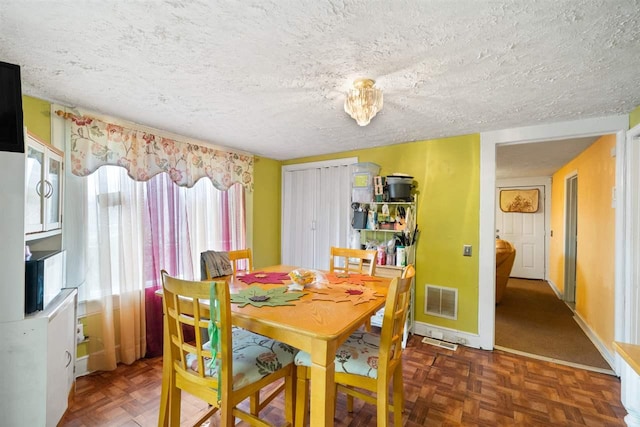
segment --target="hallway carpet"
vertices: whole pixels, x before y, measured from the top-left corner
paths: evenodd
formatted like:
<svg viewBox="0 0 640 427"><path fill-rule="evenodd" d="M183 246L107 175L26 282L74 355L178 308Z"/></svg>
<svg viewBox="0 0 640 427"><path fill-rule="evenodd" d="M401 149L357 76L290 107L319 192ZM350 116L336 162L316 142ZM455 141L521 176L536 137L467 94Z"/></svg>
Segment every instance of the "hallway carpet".
<svg viewBox="0 0 640 427"><path fill-rule="evenodd" d="M546 281L510 278L502 302L496 306L495 344L500 347L519 351L571 363L607 370L612 369L573 318L573 313L563 301L559 299Z"/></svg>

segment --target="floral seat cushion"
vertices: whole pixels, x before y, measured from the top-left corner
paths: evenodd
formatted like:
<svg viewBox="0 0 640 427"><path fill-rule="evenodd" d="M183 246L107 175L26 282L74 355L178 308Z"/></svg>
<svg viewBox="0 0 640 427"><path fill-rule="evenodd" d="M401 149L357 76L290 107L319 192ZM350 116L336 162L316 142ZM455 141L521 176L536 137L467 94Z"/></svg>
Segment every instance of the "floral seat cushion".
<svg viewBox="0 0 640 427"><path fill-rule="evenodd" d="M253 383L259 380L283 367L292 363L297 350L293 347L255 333L239 328L232 328L233 355L233 389L236 390ZM197 371L197 355L189 353L187 357L187 364L190 369ZM217 376L217 366L210 367L210 359L206 358L206 369L205 376ZM207 350L211 349L208 341L203 347Z"/></svg>
<svg viewBox="0 0 640 427"><path fill-rule="evenodd" d="M335 371L338 373L346 373L358 375L375 379L377 375L380 336L362 331L356 331L337 349L335 360ZM299 366L311 367L311 362L310 353L299 351L295 357L295 364Z"/></svg>

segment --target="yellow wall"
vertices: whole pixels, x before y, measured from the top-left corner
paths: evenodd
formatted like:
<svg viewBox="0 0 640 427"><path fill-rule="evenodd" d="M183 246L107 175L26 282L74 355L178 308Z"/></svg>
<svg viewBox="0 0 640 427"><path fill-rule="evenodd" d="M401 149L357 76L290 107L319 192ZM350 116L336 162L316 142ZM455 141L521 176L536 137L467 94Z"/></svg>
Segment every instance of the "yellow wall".
<svg viewBox="0 0 640 427"><path fill-rule="evenodd" d="M341 153L335 155L317 156L283 162L283 165L348 157L358 157L359 162L371 162L380 164L382 176L397 172L412 175L417 183L418 199L417 221L420 231L416 252L416 321L424 322L476 334L478 330L478 256L462 257L463 244L472 244L477 255L479 232L479 169L480 139L478 134L455 137L415 142ZM424 315L424 284L459 288L458 321Z"/></svg>
<svg viewBox="0 0 640 427"><path fill-rule="evenodd" d="M256 157L254 165L254 182L252 224L253 235L252 244L252 249L254 257L254 268L259 268L280 263L281 217L280 213L281 207L281 162L266 158Z"/></svg>
<svg viewBox="0 0 640 427"><path fill-rule="evenodd" d="M49 102L34 98L25 95L22 97L23 105L23 111L24 125L27 127L28 131L34 134L43 141L51 144L51 129L50 104Z"/></svg>
<svg viewBox="0 0 640 427"><path fill-rule="evenodd" d="M612 189L615 185L615 157L611 157L611 150L615 147L616 139L615 135L608 135L600 138L586 150L553 175L552 194L552 228L554 232L550 249L550 279L557 283L563 283L564 265L564 189L565 177L577 171L578 179L578 196L576 286L576 311L613 354L611 344L614 339L614 302L615 268L615 209L611 207Z"/></svg>
<svg viewBox="0 0 640 427"><path fill-rule="evenodd" d="M629 120L629 128L632 128L637 125L640 124L640 106L638 106L630 113Z"/></svg>

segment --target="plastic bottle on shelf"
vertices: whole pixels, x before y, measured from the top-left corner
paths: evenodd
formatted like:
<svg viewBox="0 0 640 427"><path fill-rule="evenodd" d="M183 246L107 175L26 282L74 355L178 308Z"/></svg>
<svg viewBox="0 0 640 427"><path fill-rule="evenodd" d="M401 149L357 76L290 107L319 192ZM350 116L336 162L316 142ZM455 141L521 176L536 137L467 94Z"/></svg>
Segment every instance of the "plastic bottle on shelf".
<svg viewBox="0 0 640 427"><path fill-rule="evenodd" d="M407 265L406 248L403 246L397 246L396 249L396 266L398 266L403 267Z"/></svg>

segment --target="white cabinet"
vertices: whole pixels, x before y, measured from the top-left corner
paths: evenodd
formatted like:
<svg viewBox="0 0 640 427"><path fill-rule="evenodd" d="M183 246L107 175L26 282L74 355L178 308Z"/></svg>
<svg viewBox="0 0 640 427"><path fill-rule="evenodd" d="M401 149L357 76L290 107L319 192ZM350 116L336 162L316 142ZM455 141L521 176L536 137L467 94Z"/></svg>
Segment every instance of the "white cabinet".
<svg viewBox="0 0 640 427"><path fill-rule="evenodd" d="M76 293L74 289L73 295L69 295L49 318L47 337L47 379L46 426L56 426L66 411L70 392L74 384L74 373L76 341Z"/></svg>
<svg viewBox="0 0 640 427"><path fill-rule="evenodd" d="M33 135L27 132L25 148L25 172L26 176L25 197L25 231L27 239L43 237L39 233L48 232L52 234L59 233L62 226L62 203L63 153L51 146L39 140Z"/></svg>
<svg viewBox="0 0 640 427"><path fill-rule="evenodd" d="M4 341L0 349L0 360L5 368L0 371L0 426L57 426L67 408L69 395L74 385L75 333L77 289L64 289L56 299L43 311L31 315L20 321L0 323L0 335Z"/></svg>

